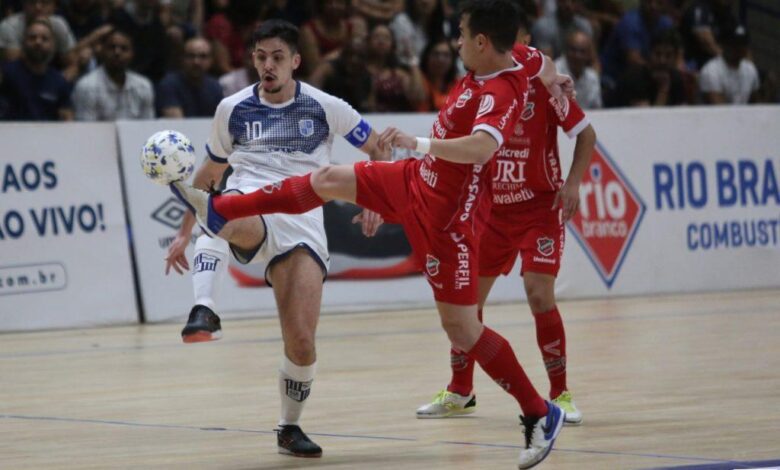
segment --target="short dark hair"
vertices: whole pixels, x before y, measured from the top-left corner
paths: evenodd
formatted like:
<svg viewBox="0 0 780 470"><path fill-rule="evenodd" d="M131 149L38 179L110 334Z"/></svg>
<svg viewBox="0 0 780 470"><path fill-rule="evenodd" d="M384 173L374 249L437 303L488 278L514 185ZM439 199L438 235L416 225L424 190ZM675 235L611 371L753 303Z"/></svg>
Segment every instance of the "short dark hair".
<svg viewBox="0 0 780 470"><path fill-rule="evenodd" d="M520 11L517 5L511 0L466 0L460 6L459 10L460 16L469 14L468 26L473 36L482 34L489 38L497 52L505 52L512 49L515 42L520 23Z"/></svg>
<svg viewBox="0 0 780 470"><path fill-rule="evenodd" d="M290 22L278 19L270 19L262 23L253 33L253 44L255 45L259 42L266 39L277 38L287 44L293 53L298 52L299 31L297 27Z"/></svg>

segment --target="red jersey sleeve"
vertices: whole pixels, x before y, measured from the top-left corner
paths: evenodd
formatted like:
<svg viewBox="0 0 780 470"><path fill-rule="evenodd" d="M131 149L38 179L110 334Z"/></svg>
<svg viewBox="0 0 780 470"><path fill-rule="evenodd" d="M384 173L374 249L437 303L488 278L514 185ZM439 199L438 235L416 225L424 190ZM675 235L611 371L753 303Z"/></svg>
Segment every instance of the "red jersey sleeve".
<svg viewBox="0 0 780 470"><path fill-rule="evenodd" d="M550 96L548 102L550 109L550 115L554 116L555 122L558 126L562 128L569 138L574 138L589 125L589 120L578 104L575 99L567 99L563 106L554 98Z"/></svg>
<svg viewBox="0 0 780 470"><path fill-rule="evenodd" d="M519 117L522 103L521 102L527 94L527 79L524 86L522 82L501 77L497 77L486 82L480 94L478 109L473 123L472 134L480 130L487 132L497 141L499 147L513 134L516 121Z"/></svg>
<svg viewBox="0 0 780 470"><path fill-rule="evenodd" d="M514 45L512 52L513 58L525 68L530 79L537 77L541 72L544 66L545 56L538 49L518 43Z"/></svg>

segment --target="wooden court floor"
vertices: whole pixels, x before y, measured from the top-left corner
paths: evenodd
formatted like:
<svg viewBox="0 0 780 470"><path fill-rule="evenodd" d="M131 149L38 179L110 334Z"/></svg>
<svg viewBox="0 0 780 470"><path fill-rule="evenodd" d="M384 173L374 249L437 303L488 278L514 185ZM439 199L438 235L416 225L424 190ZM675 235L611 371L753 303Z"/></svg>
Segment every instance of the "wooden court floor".
<svg viewBox="0 0 780 470"><path fill-rule="evenodd" d="M279 469L302 468L343 469L513 469L522 440L515 403L479 370L476 381L478 409L472 417L449 420L415 420L414 409L431 398L448 380L448 345L433 310L324 315L319 328L318 375L303 420L304 429L325 449L323 459L305 460L277 455L273 431L278 415L277 368L282 348L276 319L226 321L223 340L207 344L183 345L178 337L180 324L154 325L0 335L0 469ZM569 352L569 385L585 417L582 427L565 427L552 454L539 468L560 469L640 469L780 459L780 289L736 293L568 302L559 304L566 322ZM518 356L536 385L547 393L547 384L526 305L489 306L485 321L512 340Z"/></svg>

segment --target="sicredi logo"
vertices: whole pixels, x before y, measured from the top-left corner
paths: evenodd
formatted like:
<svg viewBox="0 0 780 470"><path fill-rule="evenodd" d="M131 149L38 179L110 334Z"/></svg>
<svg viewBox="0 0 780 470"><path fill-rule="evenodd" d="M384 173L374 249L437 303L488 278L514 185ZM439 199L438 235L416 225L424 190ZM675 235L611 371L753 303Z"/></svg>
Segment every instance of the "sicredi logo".
<svg viewBox="0 0 780 470"><path fill-rule="evenodd" d="M607 287L611 288L629 249L646 209L645 205L637 193L602 146L597 143L588 169L580 187L580 209L570 221L569 227L591 261Z"/></svg>

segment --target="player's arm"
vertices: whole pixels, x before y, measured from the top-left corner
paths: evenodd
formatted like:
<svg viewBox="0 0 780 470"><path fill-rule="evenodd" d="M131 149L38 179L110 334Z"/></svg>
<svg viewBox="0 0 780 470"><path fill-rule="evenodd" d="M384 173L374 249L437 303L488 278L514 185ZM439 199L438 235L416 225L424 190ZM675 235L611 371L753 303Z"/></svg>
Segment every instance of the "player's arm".
<svg viewBox="0 0 780 470"><path fill-rule="evenodd" d="M577 136L572 163L566 181L556 195L553 208L562 207L562 218L564 222L569 220L575 214L578 209L580 200L579 195L579 191L580 185L591 159L594 149L596 141L596 132L589 123Z"/></svg>
<svg viewBox="0 0 780 470"><path fill-rule="evenodd" d="M556 98L559 102L563 102L564 97L575 98L574 84L573 80L570 76L558 73L557 67L550 56L544 55L543 65L537 77L540 79L552 96Z"/></svg>
<svg viewBox="0 0 780 470"><path fill-rule="evenodd" d="M487 131L479 129L469 136L450 139L431 139L411 136L391 126L383 132L379 139L379 145L385 148L393 146L417 151L421 153L434 155L438 158L455 163L468 164L483 164L488 162L500 145L499 141Z"/></svg>

